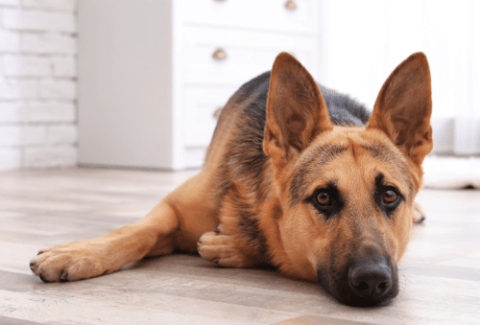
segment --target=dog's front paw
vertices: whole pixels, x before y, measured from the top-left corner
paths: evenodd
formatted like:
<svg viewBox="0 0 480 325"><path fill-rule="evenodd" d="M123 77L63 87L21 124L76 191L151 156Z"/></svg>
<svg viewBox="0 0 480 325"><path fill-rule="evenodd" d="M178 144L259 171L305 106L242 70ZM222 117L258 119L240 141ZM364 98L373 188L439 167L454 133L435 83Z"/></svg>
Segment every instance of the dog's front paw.
<svg viewBox="0 0 480 325"><path fill-rule="evenodd" d="M414 203L413 212L413 220L414 224L418 224L422 223L425 219L425 214L419 205L420 204Z"/></svg>
<svg viewBox="0 0 480 325"><path fill-rule="evenodd" d="M240 268L253 266L253 265L246 255L242 253L240 249L236 247L236 241L234 236L223 234L217 227L214 231L203 234L199 240L197 249L200 256L206 260L214 263L217 265L225 267L233 267Z"/></svg>
<svg viewBox="0 0 480 325"><path fill-rule="evenodd" d="M92 247L92 243L88 244L81 242L76 242L67 244L59 245L46 249L40 251L37 256L30 261L30 268L35 275L39 276L42 281L47 282L73 281L92 277L111 272L105 269L102 259L99 255L94 253L96 249Z"/></svg>

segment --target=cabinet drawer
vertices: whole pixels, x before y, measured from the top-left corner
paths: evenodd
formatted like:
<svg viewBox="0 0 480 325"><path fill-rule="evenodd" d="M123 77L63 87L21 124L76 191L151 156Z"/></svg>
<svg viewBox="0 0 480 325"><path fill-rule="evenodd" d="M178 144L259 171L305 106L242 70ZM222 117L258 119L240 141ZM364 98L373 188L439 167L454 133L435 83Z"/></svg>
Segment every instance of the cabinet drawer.
<svg viewBox="0 0 480 325"><path fill-rule="evenodd" d="M317 0L220 0L182 0L174 3L178 6L182 16L181 19L187 23L195 23L233 27L303 33L317 33Z"/></svg>
<svg viewBox="0 0 480 325"><path fill-rule="evenodd" d="M225 30L202 27L186 27L184 31L181 51L182 73L183 84L191 84L229 85L237 87L260 74L271 69L275 58L281 51L286 51L294 55L314 75L316 71L316 52L317 38L310 36L288 36L272 33L256 33L237 30ZM224 58L214 58L214 53L218 50L224 51Z"/></svg>
<svg viewBox="0 0 480 325"><path fill-rule="evenodd" d="M222 109L229 99L238 88L234 87L185 87L183 94L184 100L183 104L184 130L184 143L187 148L201 147L206 148L209 144L212 138L218 119L215 113Z"/></svg>

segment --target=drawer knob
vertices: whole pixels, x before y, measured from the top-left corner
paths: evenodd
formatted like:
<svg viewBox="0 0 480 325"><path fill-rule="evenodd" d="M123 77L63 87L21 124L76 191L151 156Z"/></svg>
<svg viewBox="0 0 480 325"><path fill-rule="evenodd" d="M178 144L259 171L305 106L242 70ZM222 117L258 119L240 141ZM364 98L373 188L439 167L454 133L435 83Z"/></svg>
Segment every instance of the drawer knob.
<svg viewBox="0 0 480 325"><path fill-rule="evenodd" d="M226 53L223 49L219 48L215 50L213 54L213 58L216 60L225 60L227 58L227 54Z"/></svg>
<svg viewBox="0 0 480 325"><path fill-rule="evenodd" d="M216 119L218 119L220 116L222 112L223 107L220 107L218 108L214 111L213 116Z"/></svg>
<svg viewBox="0 0 480 325"><path fill-rule="evenodd" d="M295 10L297 8L297 4L292 0L288 0L287 2L286 0L285 7L290 10Z"/></svg>

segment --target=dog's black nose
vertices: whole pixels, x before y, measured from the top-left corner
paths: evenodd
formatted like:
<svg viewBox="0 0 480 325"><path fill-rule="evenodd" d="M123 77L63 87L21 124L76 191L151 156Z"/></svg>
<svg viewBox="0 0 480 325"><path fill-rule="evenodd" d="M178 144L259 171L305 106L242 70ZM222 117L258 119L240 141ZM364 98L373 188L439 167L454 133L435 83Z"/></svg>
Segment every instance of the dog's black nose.
<svg viewBox="0 0 480 325"><path fill-rule="evenodd" d="M349 283L352 289L358 296L375 298L383 295L391 286L391 272L385 268L373 263L368 263L368 264L359 266L349 272Z"/></svg>
<svg viewBox="0 0 480 325"><path fill-rule="evenodd" d="M352 293L356 296L359 303L372 304L380 302L391 297L391 294L396 295L397 292L392 292L393 285L395 280L392 274L392 270L384 256L378 255L373 257L372 256L355 258L349 268L348 275L348 283Z"/></svg>

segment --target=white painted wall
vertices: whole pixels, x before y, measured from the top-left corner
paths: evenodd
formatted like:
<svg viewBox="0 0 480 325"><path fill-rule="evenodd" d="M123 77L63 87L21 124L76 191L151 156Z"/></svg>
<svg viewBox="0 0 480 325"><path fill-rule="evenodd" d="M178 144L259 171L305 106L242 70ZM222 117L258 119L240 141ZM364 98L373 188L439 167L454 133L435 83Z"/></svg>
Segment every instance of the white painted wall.
<svg viewBox="0 0 480 325"><path fill-rule="evenodd" d="M79 112L78 116L79 130L78 162L82 165L129 167L156 168L172 165L172 130L173 126L172 109L172 73L173 65L171 45L172 41L172 15L171 2L164 0L80 0L78 5L79 55Z"/></svg>
<svg viewBox="0 0 480 325"><path fill-rule="evenodd" d="M67 166L76 164L76 143L77 139L76 112L76 0L0 0L0 170L35 167Z"/></svg>

